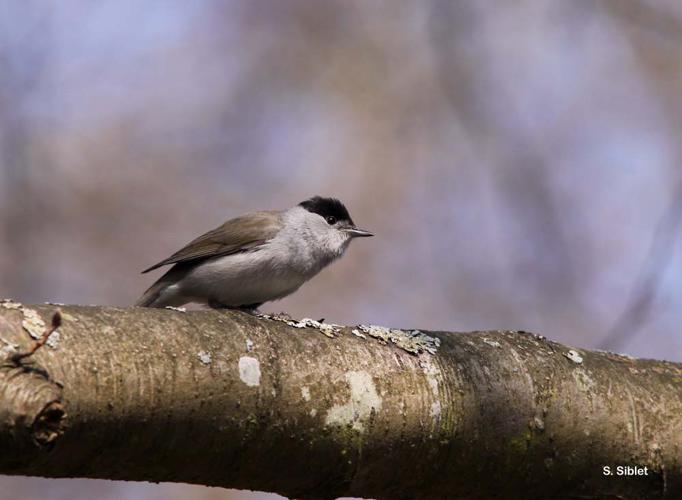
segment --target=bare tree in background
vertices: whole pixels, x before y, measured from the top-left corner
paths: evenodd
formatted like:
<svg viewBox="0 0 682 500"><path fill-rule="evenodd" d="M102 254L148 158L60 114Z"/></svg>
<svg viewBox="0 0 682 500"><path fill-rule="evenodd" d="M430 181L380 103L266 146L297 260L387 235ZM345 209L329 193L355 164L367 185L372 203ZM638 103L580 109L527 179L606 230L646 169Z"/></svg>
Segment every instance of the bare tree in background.
<svg viewBox="0 0 682 500"><path fill-rule="evenodd" d="M1 204L3 213L1 229L3 234L2 245L5 258L0 260L4 266L0 271L5 285L19 296L32 297L41 287L41 270L39 265L24 267L21 275L11 270L13 263L37 260L32 257L38 250L36 243L39 235L44 233L47 202L41 194L46 192L41 185L41 172L46 167L38 164L40 142L36 136L41 128L30 115L29 109L34 101L39 101L43 107L47 105L44 99L36 99L37 88L48 78L51 59L51 15L41 2L31 0L23 3L13 14L12 2L3 5L4 15L0 17L0 180ZM22 23L15 23L14 19L21 14Z"/></svg>
<svg viewBox="0 0 682 500"><path fill-rule="evenodd" d="M682 227L682 181L674 191L668 207L654 229L651 245L640 273L636 281L625 309L612 328L601 342L601 348L613 350L620 349L641 332L642 329L651 316L656 296L665 272L668 268L673 257Z"/></svg>

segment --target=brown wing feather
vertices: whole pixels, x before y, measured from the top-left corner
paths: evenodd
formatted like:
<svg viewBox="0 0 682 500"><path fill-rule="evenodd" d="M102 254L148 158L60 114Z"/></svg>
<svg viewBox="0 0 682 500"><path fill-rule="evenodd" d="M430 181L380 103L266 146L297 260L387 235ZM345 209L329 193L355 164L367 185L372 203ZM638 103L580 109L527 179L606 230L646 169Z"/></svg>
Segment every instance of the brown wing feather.
<svg viewBox="0 0 682 500"><path fill-rule="evenodd" d="M146 273L165 265L195 260L204 258L222 256L242 252L256 248L275 236L281 225L280 213L273 211L264 211L244 215L229 220L219 227L200 236L166 259L141 272Z"/></svg>

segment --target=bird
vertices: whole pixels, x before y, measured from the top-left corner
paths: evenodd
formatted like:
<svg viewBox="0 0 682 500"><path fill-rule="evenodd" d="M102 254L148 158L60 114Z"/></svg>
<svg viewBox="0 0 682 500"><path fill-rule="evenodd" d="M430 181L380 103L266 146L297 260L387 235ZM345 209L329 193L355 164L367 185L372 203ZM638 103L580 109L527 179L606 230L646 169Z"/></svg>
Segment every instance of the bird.
<svg viewBox="0 0 682 500"><path fill-rule="evenodd" d="M342 256L354 238L374 236L371 232L357 227L343 203L336 198L314 196L288 209L252 212L228 220L220 226L200 236L169 257L144 270L143 274L167 265L173 266L143 293L135 306L156 308L179 307L188 303L197 303L216 309L236 309L256 311L263 303L280 299L293 293L324 268Z"/></svg>

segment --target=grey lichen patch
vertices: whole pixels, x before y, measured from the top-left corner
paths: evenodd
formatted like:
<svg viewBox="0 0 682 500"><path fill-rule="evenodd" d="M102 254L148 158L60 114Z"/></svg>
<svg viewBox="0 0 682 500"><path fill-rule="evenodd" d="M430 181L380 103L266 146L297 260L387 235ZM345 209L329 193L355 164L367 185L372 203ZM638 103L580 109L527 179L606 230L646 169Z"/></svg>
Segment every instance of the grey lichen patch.
<svg viewBox="0 0 682 500"><path fill-rule="evenodd" d="M281 313L277 314L257 314L258 317L262 318L286 323L286 324L295 328L315 328L329 338L335 338L335 334L340 332L342 328L342 325L331 324L315 320L308 318L304 318L300 320L295 320L285 313Z"/></svg>
<svg viewBox="0 0 682 500"><path fill-rule="evenodd" d="M242 356L239 360L238 366L240 379L248 386L255 387L260 385L261 374L259 361L255 358L247 356Z"/></svg>
<svg viewBox="0 0 682 500"><path fill-rule="evenodd" d="M306 386L305 386L301 388L301 393L302 397L305 401L309 401L311 400L311 396L309 388Z"/></svg>
<svg viewBox="0 0 682 500"><path fill-rule="evenodd" d="M597 384L589 375L583 368L577 368L572 374L575 381L578 389L583 392L590 392Z"/></svg>
<svg viewBox="0 0 682 500"><path fill-rule="evenodd" d="M20 346L5 339L0 336L0 340L4 345L0 349L0 360L3 360L17 352Z"/></svg>
<svg viewBox="0 0 682 500"><path fill-rule="evenodd" d="M298 328L313 328L317 329L321 332L326 336L330 338L335 338L334 334L340 332L342 327L339 325L331 324L318 321L308 318L304 318L291 326Z"/></svg>
<svg viewBox="0 0 682 500"><path fill-rule="evenodd" d="M636 361L636 358L628 354L622 353L616 353L611 351L599 349L596 349L593 351L605 354L609 357L614 359L630 361Z"/></svg>
<svg viewBox="0 0 682 500"><path fill-rule="evenodd" d="M50 347L54 349L56 349L60 340L60 334L59 330L55 330L48 338L45 343L48 347Z"/></svg>
<svg viewBox="0 0 682 500"><path fill-rule="evenodd" d="M440 346L440 339L436 337L431 337L418 330L411 330L391 329L386 327L373 325L358 325L358 329L370 336L378 339L387 343L389 342L394 344L398 347L412 354L419 354L425 352L434 355Z"/></svg>
<svg viewBox="0 0 682 500"><path fill-rule="evenodd" d="M0 336L0 340L4 345L0 350L0 359L4 359L8 356L13 354L17 352L19 345L11 342L1 337ZM0 302L0 307L7 309L14 310L21 310L23 307L23 305L14 301L11 299L2 299Z"/></svg>
<svg viewBox="0 0 682 500"><path fill-rule="evenodd" d="M502 345L498 342L497 341L486 338L483 338L482 341L488 345L489 345L496 348L500 348L501 346Z"/></svg>
<svg viewBox="0 0 682 500"><path fill-rule="evenodd" d="M373 412L379 412L382 406L382 399L378 394L372 378L370 374L364 371L350 371L345 374L346 381L348 382L350 389L350 397L348 402L342 405L335 405L328 412L324 423L329 426L349 426L359 432L363 432L365 424L369 419Z"/></svg>
<svg viewBox="0 0 682 500"><path fill-rule="evenodd" d="M0 307L7 309L21 310L24 306L20 303L16 302L11 299L3 299L1 300L0 301Z"/></svg>
<svg viewBox="0 0 682 500"><path fill-rule="evenodd" d="M17 353L19 349L9 344L3 345L5 346L0 347L0 362L3 362L11 356ZM7 342L4 339L3 340L3 342Z"/></svg>
<svg viewBox="0 0 682 500"><path fill-rule="evenodd" d="M425 361L420 361L420 366L423 370L433 399L430 410L430 415L433 419L439 417L441 413L441 407L439 391L439 380L442 376L437 366L429 360Z"/></svg>
<svg viewBox="0 0 682 500"><path fill-rule="evenodd" d="M363 339L364 339L368 338L356 328L352 329L351 333L356 336Z"/></svg>
<svg viewBox="0 0 682 500"><path fill-rule="evenodd" d="M246 350L247 352L251 352L252 351L254 347L254 343L251 339L247 339L246 342Z"/></svg>
<svg viewBox="0 0 682 500"><path fill-rule="evenodd" d="M40 316L37 311L11 299L2 299L0 302L0 307L7 309L21 311L23 316L22 323L23 330L26 330L33 339L37 340L41 338L46 329L46 323ZM54 330L44 344L53 349L57 347L60 339L60 331Z"/></svg>
<svg viewBox="0 0 682 500"><path fill-rule="evenodd" d="M351 330L352 334L363 339L367 338L366 334L387 343L391 343L412 354L420 354L424 352L435 354L440 345L440 339L429 336L418 330L411 330L391 329L386 327L373 325L359 325ZM295 328L314 328L330 338L336 338L336 335L341 333L344 326L306 318L299 320L294 320L287 313L271 314L258 313L257 317L286 323L286 324Z"/></svg>
<svg viewBox="0 0 682 500"><path fill-rule="evenodd" d="M171 310L179 312L184 313L187 311L186 308L183 307L167 306L166 305L165 309Z"/></svg>
<svg viewBox="0 0 682 500"><path fill-rule="evenodd" d="M33 339L40 339L46 328L46 324L36 311L34 309L23 307L22 309L23 315L22 326L30 335Z"/></svg>
<svg viewBox="0 0 682 500"><path fill-rule="evenodd" d="M582 364L583 360L582 356L576 351L574 350L570 350L566 353L564 353L564 356L571 361L577 364Z"/></svg>
<svg viewBox="0 0 682 500"><path fill-rule="evenodd" d="M20 311L22 314L22 328L29 334L31 338L38 341L37 346L46 345L52 349L56 349L60 340L60 333L58 329L61 326L64 316L59 309L53 316L52 323L52 327L48 329L45 322L41 317L36 310L32 309L10 299L2 299L0 302L0 307L7 309ZM18 352L19 346L8 341L0 337L5 346L0 349L0 358L5 358ZM48 336L44 340L40 340L46 335Z"/></svg>
<svg viewBox="0 0 682 500"><path fill-rule="evenodd" d="M206 365L210 364L212 361L212 357L210 353L205 351L200 351L197 355L201 363L202 363Z"/></svg>

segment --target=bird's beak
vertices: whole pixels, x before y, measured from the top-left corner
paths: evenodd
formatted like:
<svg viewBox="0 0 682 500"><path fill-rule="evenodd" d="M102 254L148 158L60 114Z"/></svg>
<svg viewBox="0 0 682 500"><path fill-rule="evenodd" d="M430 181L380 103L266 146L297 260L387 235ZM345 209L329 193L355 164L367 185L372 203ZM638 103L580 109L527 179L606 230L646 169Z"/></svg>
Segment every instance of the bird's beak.
<svg viewBox="0 0 682 500"><path fill-rule="evenodd" d="M354 227L350 227L345 229L345 232L351 236L352 237L369 237L374 236L374 234L368 231Z"/></svg>

